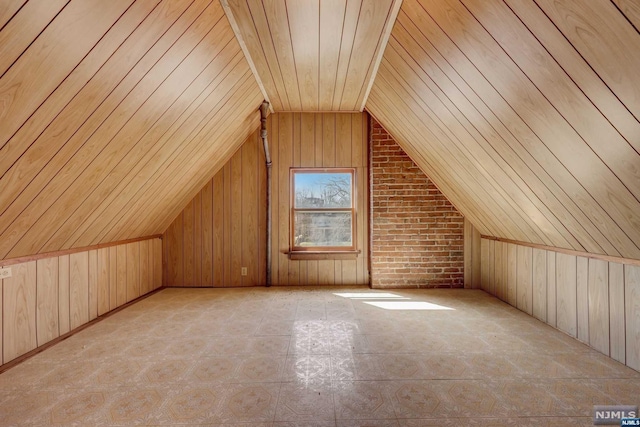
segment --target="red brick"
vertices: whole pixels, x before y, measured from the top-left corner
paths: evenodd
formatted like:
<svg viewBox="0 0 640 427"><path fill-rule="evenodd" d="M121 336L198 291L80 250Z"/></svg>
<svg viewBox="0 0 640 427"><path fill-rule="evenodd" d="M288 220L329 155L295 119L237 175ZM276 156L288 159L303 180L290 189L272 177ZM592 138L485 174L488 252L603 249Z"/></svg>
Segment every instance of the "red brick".
<svg viewBox="0 0 640 427"><path fill-rule="evenodd" d="M377 287L395 288L410 287L463 287L463 218L430 180L376 121L372 119L370 137L371 148L372 252L372 286Z"/></svg>

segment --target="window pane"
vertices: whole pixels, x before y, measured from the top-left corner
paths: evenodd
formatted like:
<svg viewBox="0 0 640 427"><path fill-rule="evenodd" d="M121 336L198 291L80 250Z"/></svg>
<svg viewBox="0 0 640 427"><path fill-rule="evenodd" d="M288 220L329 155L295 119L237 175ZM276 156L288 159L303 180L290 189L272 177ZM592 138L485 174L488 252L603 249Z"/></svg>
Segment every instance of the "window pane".
<svg viewBox="0 0 640 427"><path fill-rule="evenodd" d="M328 247L352 246L352 223L351 212L295 212L295 246L302 247L311 247L315 246Z"/></svg>
<svg viewBox="0 0 640 427"><path fill-rule="evenodd" d="M352 189L352 174L348 173L294 172L295 204L295 208L351 208L352 204L352 197L351 193Z"/></svg>

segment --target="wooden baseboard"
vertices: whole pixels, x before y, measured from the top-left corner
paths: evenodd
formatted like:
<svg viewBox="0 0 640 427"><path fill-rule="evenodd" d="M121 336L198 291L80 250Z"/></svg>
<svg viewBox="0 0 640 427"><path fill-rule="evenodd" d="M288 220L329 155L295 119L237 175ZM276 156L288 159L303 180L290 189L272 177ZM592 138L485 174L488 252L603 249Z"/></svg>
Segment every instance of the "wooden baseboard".
<svg viewBox="0 0 640 427"><path fill-rule="evenodd" d="M498 241L523 246L566 254L595 259L604 260L604 261L630 265L640 266L640 260L607 255L603 254L597 254L563 248L555 247L532 243L513 240L492 236L482 235L481 238L484 239Z"/></svg>
<svg viewBox="0 0 640 427"><path fill-rule="evenodd" d="M71 331L52 340L2 365L0 365L0 374L18 365L32 357L61 342L72 336L93 325L132 305L166 288L164 286L152 291L106 313L76 328Z"/></svg>
<svg viewBox="0 0 640 427"><path fill-rule="evenodd" d="M95 250L109 247L158 238L162 238L161 234L154 235L135 238L113 242L105 243L89 246L43 253L19 257L0 260L0 267L12 265L41 259L54 257L92 250Z"/></svg>

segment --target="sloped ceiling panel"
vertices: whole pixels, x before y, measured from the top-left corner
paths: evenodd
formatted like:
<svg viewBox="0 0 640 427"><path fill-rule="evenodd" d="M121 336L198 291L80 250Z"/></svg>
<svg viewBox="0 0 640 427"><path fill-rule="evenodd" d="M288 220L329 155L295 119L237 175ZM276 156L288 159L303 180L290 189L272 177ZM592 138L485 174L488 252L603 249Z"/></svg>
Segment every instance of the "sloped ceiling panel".
<svg viewBox="0 0 640 427"><path fill-rule="evenodd" d="M401 2L396 0L222 0L225 10L236 30L238 38L246 46L246 53L255 67L256 77L275 111L362 111L376 69Z"/></svg>
<svg viewBox="0 0 640 427"><path fill-rule="evenodd" d="M367 109L382 123L461 211L485 234L509 239L635 259L640 259L640 55L640 34L632 24L638 22L638 7L628 1L537 0L533 1L507 0L404 0L367 103Z"/></svg>
<svg viewBox="0 0 640 427"><path fill-rule="evenodd" d="M219 2L198 0L111 0L2 2L0 17L5 23L0 32L0 257L2 259L162 233L184 206L259 124L258 108L263 97Z"/></svg>

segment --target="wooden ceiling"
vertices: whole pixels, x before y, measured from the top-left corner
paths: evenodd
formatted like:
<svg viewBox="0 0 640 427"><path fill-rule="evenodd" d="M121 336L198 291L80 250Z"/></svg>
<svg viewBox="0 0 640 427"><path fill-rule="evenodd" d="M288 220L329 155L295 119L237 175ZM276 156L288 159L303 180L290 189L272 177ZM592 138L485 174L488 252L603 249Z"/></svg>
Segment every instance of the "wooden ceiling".
<svg viewBox="0 0 640 427"><path fill-rule="evenodd" d="M78 0L2 1L0 15L0 259L22 256L162 233L205 182L222 166L259 122L258 108L263 97L218 0Z"/></svg>
<svg viewBox="0 0 640 427"><path fill-rule="evenodd" d="M222 0L223 5L249 60L253 63L255 75L274 111L362 111L380 59L402 0L277 0L271 1L251 0Z"/></svg>
<svg viewBox="0 0 640 427"><path fill-rule="evenodd" d="M384 125L460 210L486 235L614 256L640 259L640 72L640 8L635 0L595 1L569 0L404 0L367 103L367 109Z"/></svg>
<svg viewBox="0 0 640 427"><path fill-rule="evenodd" d="M276 111L367 110L383 125L460 210L486 235L640 260L640 7L636 0L374 0L284 0L267 2L220 0L7 0L0 2L0 259L84 246L161 233L258 125L258 108L266 93Z"/></svg>

